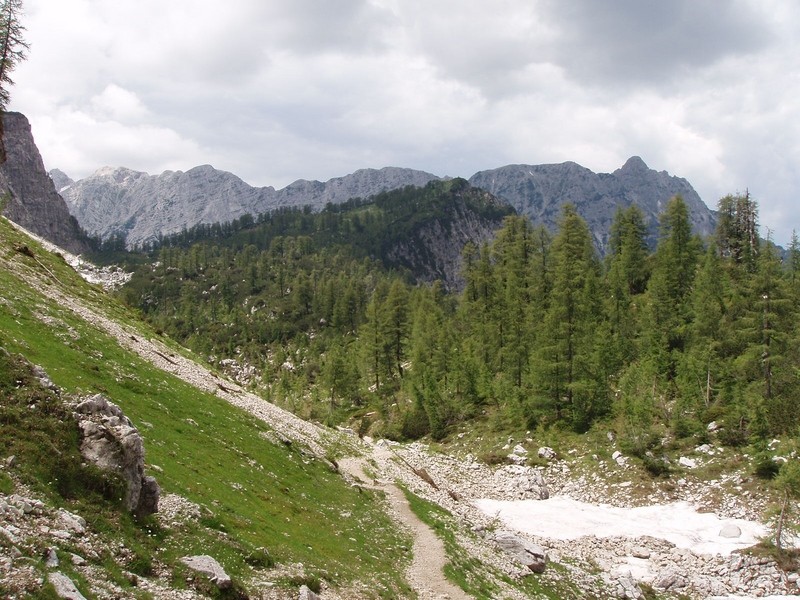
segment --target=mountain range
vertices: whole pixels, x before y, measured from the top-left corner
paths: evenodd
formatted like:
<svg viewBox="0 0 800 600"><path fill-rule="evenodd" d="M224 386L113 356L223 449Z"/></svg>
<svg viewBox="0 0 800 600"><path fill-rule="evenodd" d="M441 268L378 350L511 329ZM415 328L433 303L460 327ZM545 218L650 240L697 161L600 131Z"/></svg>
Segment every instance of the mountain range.
<svg viewBox="0 0 800 600"><path fill-rule="evenodd" d="M329 203L338 204L352 198L368 198L380 193L408 186L420 187L441 177L423 171L392 167L362 170L326 182L299 180L279 190L272 187L252 187L234 174L203 165L186 171L167 171L157 176L121 167L106 167L79 181L74 181L57 169L49 172L71 212L86 231L103 239L116 235L125 236L128 246L139 245L202 223L227 222L247 214L258 214L278 208L308 206L317 211ZM594 172L573 162L542 165L510 165L473 174L468 183L494 195L534 221L554 230L564 203L572 203L590 226L598 250L603 254L607 246L609 228L618 207L639 206L644 213L652 244L655 239L658 215L672 196L681 195L688 205L695 231L702 235L712 234L716 218L686 179L651 169L638 157L632 157L619 169L610 174Z"/></svg>

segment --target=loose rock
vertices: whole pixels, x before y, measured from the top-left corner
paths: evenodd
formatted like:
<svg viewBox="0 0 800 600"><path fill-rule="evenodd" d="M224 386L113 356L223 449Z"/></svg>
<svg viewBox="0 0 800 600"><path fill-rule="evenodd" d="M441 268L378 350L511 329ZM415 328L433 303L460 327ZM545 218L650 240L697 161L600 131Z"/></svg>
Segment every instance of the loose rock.
<svg viewBox="0 0 800 600"><path fill-rule="evenodd" d="M180 560L191 569L205 576L220 589L227 589L231 587L232 581L223 568L213 557L206 555L197 555L199 556L184 557Z"/></svg>

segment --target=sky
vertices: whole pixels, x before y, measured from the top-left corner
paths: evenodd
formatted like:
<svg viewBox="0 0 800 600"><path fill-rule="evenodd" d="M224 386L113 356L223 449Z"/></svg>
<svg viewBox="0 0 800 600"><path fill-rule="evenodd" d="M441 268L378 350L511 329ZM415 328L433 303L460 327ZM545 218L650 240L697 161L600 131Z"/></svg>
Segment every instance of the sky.
<svg viewBox="0 0 800 600"><path fill-rule="evenodd" d="M783 245L800 225L800 22L800 4L792 0L337 0L23 0L28 56L15 70L10 108L27 115L47 169L58 168L77 180L104 166L122 166L154 174L206 164L234 173L252 185L280 188L298 179L325 181L363 168L408 167L443 176L469 177L476 172L505 165L576 162L596 172L612 172L636 154L652 168L686 178L712 209L725 194L749 191L759 204L762 232Z"/></svg>

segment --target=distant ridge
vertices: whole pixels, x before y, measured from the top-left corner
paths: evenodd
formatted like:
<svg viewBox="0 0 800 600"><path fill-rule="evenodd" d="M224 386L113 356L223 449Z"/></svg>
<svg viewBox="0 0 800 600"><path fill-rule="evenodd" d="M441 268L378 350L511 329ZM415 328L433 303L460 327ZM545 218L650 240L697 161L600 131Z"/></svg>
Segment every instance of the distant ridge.
<svg viewBox="0 0 800 600"><path fill-rule="evenodd" d="M299 180L280 190L269 187L252 187L233 174L204 165L182 172L167 171L157 176L124 168L102 168L87 178L74 182L58 169L51 173L71 211L84 229L103 238L118 234L125 235L129 246L147 242L198 224L230 221L249 213L254 215L281 207L309 207L320 211L327 203L337 204L352 198L365 198L407 186L421 187L440 178L427 172L401 168L364 169L326 182ZM716 218L687 180L648 167L640 157L633 157L613 173L596 173L573 162L539 165L511 165L475 173L468 182L507 202L520 213L554 230L564 203L572 203L590 226L598 250L603 254L607 248L609 229L617 209L635 204L642 208L649 231L649 241L654 244L657 232L658 217L672 196L681 195L687 203L695 231L702 235L712 234Z"/></svg>
<svg viewBox="0 0 800 600"><path fill-rule="evenodd" d="M203 223L229 222L246 214L257 214L281 207L310 206L318 211L328 203L337 204L356 197L364 198L409 185L420 187L439 177L425 172L399 168L363 169L344 177L335 178L325 182L299 180L280 190L269 187L252 187L235 175L204 164L186 171L167 171L159 175L151 175L125 168L104 167L85 179L73 183L61 170L53 174L54 179L64 186L61 192L71 212L86 230L103 238L118 234L126 235L128 245L135 245Z"/></svg>
<svg viewBox="0 0 800 600"><path fill-rule="evenodd" d="M649 242L654 246L657 233L659 215L673 196L680 195L687 204L695 233L706 236L714 232L716 218L687 180L662 171L651 170L639 156L633 156L622 167L609 174L598 174L573 162L539 165L510 165L477 173L469 179L470 183L506 200L521 214L529 216L534 223L541 223L555 230L564 203L572 203L589 225L597 248L604 254L608 245L610 227L618 207L626 208L634 204L642 208L649 231Z"/></svg>

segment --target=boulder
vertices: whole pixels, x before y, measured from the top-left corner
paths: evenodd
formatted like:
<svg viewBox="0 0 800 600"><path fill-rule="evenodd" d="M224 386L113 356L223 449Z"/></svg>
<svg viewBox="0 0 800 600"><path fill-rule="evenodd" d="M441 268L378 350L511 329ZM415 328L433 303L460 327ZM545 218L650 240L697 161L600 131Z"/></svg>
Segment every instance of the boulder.
<svg viewBox="0 0 800 600"><path fill-rule="evenodd" d="M119 474L126 485L125 505L127 509L140 515L145 515L157 512L160 490L154 478L144 476L144 447L142 438L136 428L119 407L98 393L75 406L75 413L81 435L81 454L84 459L104 470Z"/></svg>
<svg viewBox="0 0 800 600"><path fill-rule="evenodd" d="M315 593L311 590L306 585L302 585L300 589L299 596L299 600L319 600L320 596Z"/></svg>
<svg viewBox="0 0 800 600"><path fill-rule="evenodd" d="M494 539L497 544L506 554L532 571L536 573L541 573L545 570L547 559L547 555L545 549L522 538L511 532L505 531L500 531L495 534Z"/></svg>
<svg viewBox="0 0 800 600"><path fill-rule="evenodd" d="M624 576L619 578L616 583L616 594L618 598L629 600L639 600L644 598L644 595L641 589L631 576Z"/></svg>
<svg viewBox="0 0 800 600"><path fill-rule="evenodd" d="M697 461L686 457L679 457L679 464L686 468L693 469L697 467Z"/></svg>
<svg viewBox="0 0 800 600"><path fill-rule="evenodd" d="M55 591L58 597L67 600L87 600L80 592L69 578L60 572L55 571L48 574L48 580L55 589Z"/></svg>
<svg viewBox="0 0 800 600"><path fill-rule="evenodd" d="M741 529L737 526L733 524L727 524L722 527L719 533L719 537L734 539L740 537L742 533Z"/></svg>
<svg viewBox="0 0 800 600"><path fill-rule="evenodd" d="M688 583L685 577L679 573L673 570L669 570L659 575L653 582L654 587L668 591L687 587Z"/></svg>
<svg viewBox="0 0 800 600"><path fill-rule="evenodd" d="M205 576L221 590L227 589L231 587L232 581L223 568L213 557L206 555L196 555L198 556L184 557L180 560L194 571Z"/></svg>
<svg viewBox="0 0 800 600"><path fill-rule="evenodd" d="M553 460L557 457L557 453L553 449L549 447L540 447L538 450L538 457L548 460Z"/></svg>

